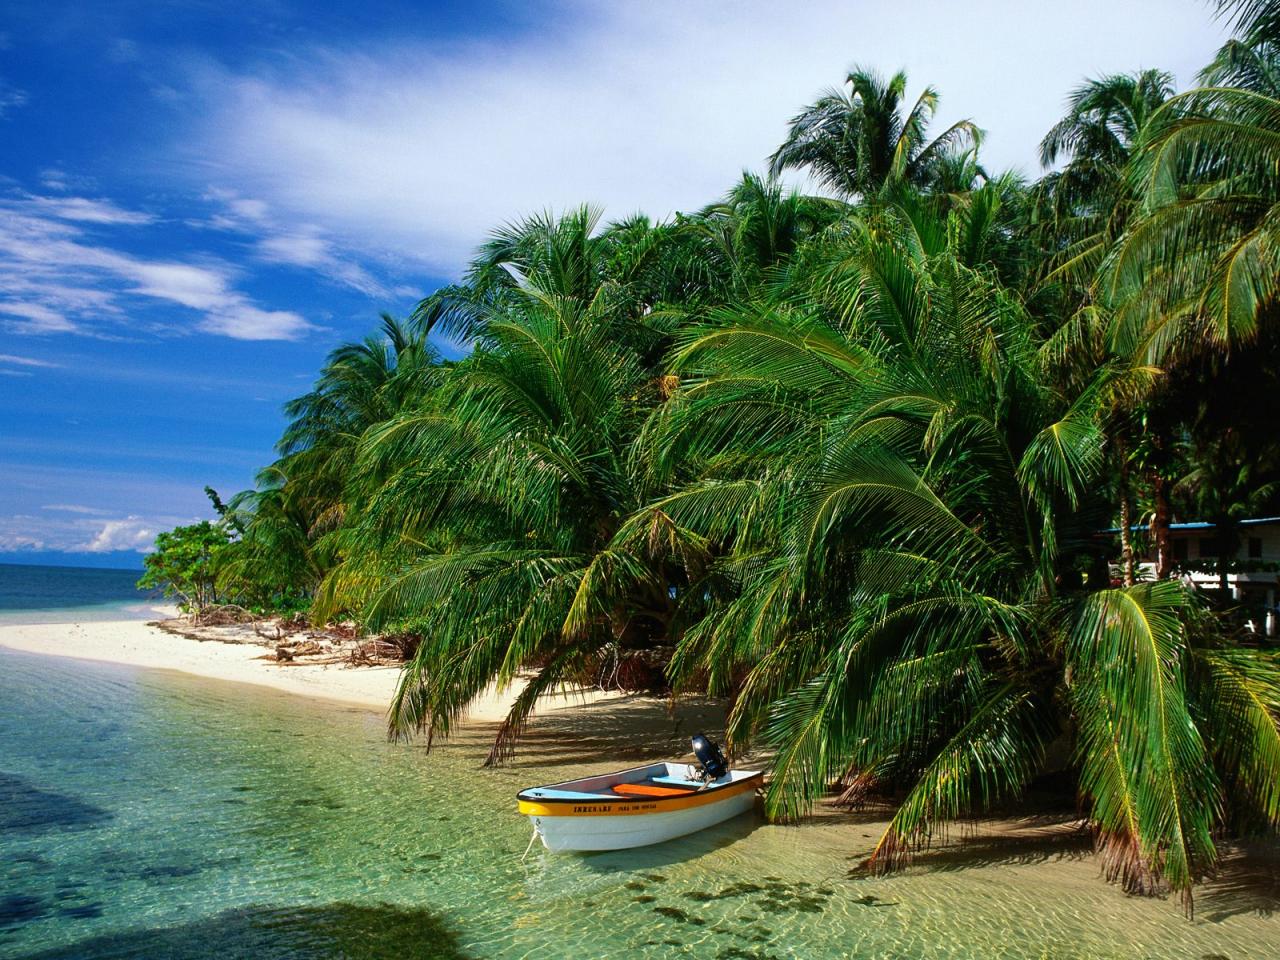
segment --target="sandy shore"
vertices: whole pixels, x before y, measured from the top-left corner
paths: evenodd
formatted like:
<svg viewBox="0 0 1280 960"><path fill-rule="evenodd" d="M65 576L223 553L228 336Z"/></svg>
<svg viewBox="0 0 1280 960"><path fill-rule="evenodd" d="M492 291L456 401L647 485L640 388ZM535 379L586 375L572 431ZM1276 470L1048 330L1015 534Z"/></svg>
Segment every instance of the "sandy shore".
<svg viewBox="0 0 1280 960"><path fill-rule="evenodd" d="M383 712L390 702L399 673L396 666L349 667L339 664L277 663L262 646L196 640L172 634L140 621L0 625L0 647L40 655L51 655L156 669L169 669L207 678L265 686L293 694L364 706ZM503 692L491 688L471 707L467 721L478 724L502 721L519 689L514 685ZM537 716L546 716L590 704L623 699L622 695L585 691L550 696L541 703Z"/></svg>

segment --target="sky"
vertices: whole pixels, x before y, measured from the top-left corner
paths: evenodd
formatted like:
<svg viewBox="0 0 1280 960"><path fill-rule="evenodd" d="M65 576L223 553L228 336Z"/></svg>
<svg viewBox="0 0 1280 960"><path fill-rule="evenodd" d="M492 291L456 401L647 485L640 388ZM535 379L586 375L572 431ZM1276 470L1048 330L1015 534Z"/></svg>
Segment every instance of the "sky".
<svg viewBox="0 0 1280 960"><path fill-rule="evenodd" d="M372 331L382 310L405 316L422 296L456 277L488 230L524 214L593 202L613 218L699 208L723 194L744 169L760 170L797 111L857 65L908 73L911 97L929 83L942 93L937 128L968 117L985 130L984 165L1036 175L1036 145L1084 77L1154 67L1169 70L1186 87L1226 35L1203 0L1059 0L772 2L433 3L362 0L360 4L121 0L109 3L9 0L0 7L0 561L136 567L158 531L210 515L206 483L228 498L272 460L285 400L305 392L330 349Z"/></svg>

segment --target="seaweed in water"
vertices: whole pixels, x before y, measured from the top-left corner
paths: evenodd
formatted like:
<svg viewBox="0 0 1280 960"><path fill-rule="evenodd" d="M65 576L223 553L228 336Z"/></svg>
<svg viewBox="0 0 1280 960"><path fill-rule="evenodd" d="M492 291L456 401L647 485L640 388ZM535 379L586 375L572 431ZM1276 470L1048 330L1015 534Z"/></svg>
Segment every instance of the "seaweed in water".
<svg viewBox="0 0 1280 960"><path fill-rule="evenodd" d="M6 896L0 899L0 929L21 924L47 915L50 911L50 904L42 898L26 894L19 893Z"/></svg>
<svg viewBox="0 0 1280 960"><path fill-rule="evenodd" d="M111 818L109 812L76 797L39 788L23 777L0 771L0 832L7 834L24 834L39 833L57 829L80 829L92 827Z"/></svg>
<svg viewBox="0 0 1280 960"><path fill-rule="evenodd" d="M683 910L678 908L663 906L653 907L655 912L666 917L682 922L700 926L705 925L706 921L700 917L690 915Z"/></svg>

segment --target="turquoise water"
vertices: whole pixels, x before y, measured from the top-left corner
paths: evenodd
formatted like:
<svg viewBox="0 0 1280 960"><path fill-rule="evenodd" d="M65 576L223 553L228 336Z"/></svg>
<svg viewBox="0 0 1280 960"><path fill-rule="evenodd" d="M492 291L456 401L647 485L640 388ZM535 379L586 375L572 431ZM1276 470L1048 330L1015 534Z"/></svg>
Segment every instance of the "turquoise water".
<svg viewBox="0 0 1280 960"><path fill-rule="evenodd" d="M91 620L154 619L153 605L163 602L154 592L139 591L134 584L143 573L139 570L125 570L6 564L0 564L0 623L62 622Z"/></svg>
<svg viewBox="0 0 1280 960"><path fill-rule="evenodd" d="M182 675L0 652L0 957L9 958L442 958L749 958L1271 958L1280 940L1276 901L1236 870L1200 894L1193 923L1170 902L1129 898L1103 883L1083 841L961 845L951 854L891 878L849 878L848 871L873 842L877 827L850 817L802 828L766 826L747 816L694 838L632 852L553 856L537 848L521 862L530 831L513 810L517 787L640 759L635 750L610 745L635 724L625 708L576 720L544 720L512 769L482 771L485 741L477 735L433 750L386 743L380 718L366 711Z"/></svg>

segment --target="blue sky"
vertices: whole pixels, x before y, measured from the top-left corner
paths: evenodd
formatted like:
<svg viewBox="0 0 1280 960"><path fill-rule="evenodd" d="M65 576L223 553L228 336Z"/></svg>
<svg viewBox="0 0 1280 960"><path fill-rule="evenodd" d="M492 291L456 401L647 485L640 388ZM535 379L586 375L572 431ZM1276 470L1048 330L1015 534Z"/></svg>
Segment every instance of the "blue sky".
<svg viewBox="0 0 1280 960"><path fill-rule="evenodd" d="M381 310L404 315L422 295L453 277L489 227L525 212L593 201L618 218L640 209L656 217L703 205L777 145L790 115L855 62L909 71L914 91L928 81L943 93L942 124L968 115L987 130L986 163L1034 173L1035 144L1060 111L1066 92L1085 75L1159 65L1187 83L1223 38L1206 5L1195 0L1083 0L1079 3L812 2L789 9L761 2L504 4L217 2L10 3L0 6L0 560L137 565L156 531L208 514L205 483L228 495L251 484L255 469L270 461L283 401L304 391L328 350L373 328Z"/></svg>

